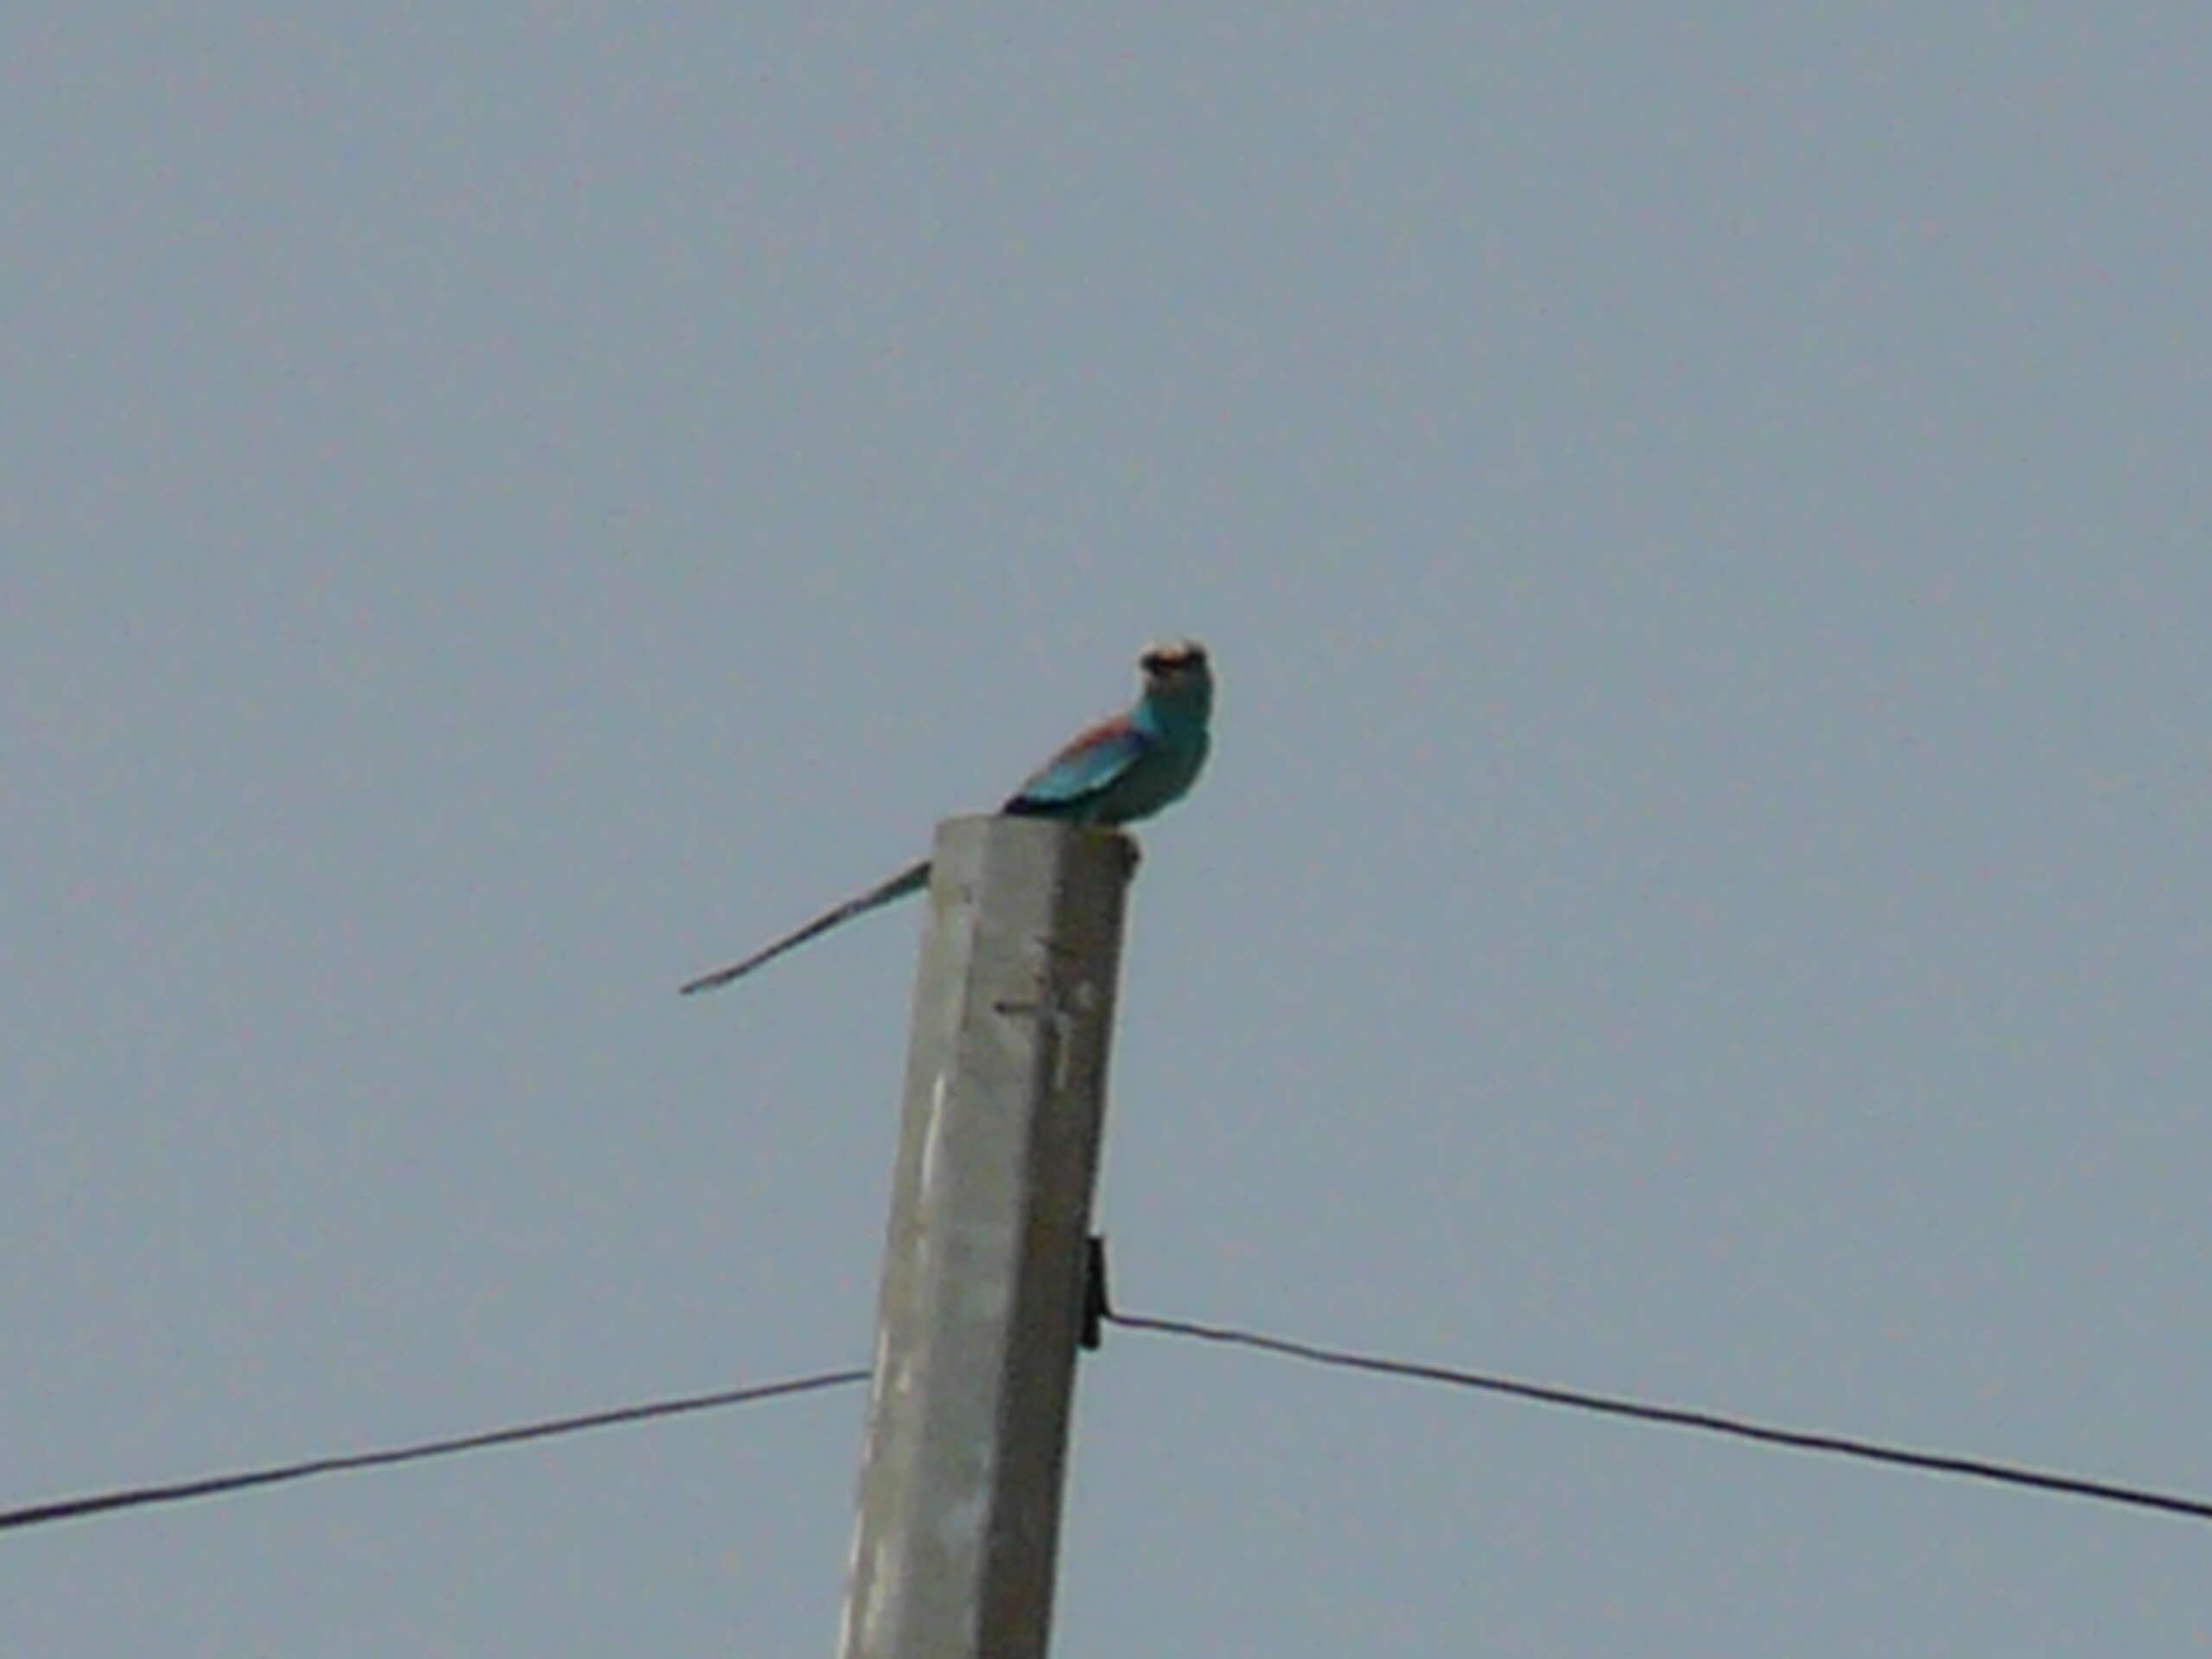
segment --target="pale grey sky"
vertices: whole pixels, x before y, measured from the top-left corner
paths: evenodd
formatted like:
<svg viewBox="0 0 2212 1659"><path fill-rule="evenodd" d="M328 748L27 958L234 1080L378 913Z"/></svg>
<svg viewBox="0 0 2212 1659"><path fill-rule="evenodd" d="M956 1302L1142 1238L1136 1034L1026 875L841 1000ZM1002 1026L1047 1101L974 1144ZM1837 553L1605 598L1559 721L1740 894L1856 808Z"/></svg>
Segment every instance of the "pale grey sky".
<svg viewBox="0 0 2212 1659"><path fill-rule="evenodd" d="M708 1001L672 988L918 852L938 816L988 806L1068 729L1122 701L1147 637L1199 634L1223 676L1215 765L1192 800L1148 830L1128 946L1102 1213L1126 1306L2208 1493L2209 978L2212 17L2203 8L1120 8L1043 19L993 7L19 7L0 28L0 1505L865 1361L917 917L874 918ZM1122 1335L1083 1370L1055 1654L2165 1654L2212 1647L2212 1530ZM10 1655L823 1654L834 1639L862 1401L858 1391L28 1534L0 1541L0 1649Z"/></svg>

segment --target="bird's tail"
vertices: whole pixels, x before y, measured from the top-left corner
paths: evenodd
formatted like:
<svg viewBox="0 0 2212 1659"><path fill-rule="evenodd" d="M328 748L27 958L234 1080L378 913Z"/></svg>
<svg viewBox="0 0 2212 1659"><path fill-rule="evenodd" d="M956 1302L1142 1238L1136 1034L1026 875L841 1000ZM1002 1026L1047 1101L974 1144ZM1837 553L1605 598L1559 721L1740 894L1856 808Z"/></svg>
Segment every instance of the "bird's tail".
<svg viewBox="0 0 2212 1659"><path fill-rule="evenodd" d="M925 858L874 887L849 899L736 963L690 981L680 988L681 994L689 995L721 988L844 922L919 890L927 885L931 862Z"/></svg>

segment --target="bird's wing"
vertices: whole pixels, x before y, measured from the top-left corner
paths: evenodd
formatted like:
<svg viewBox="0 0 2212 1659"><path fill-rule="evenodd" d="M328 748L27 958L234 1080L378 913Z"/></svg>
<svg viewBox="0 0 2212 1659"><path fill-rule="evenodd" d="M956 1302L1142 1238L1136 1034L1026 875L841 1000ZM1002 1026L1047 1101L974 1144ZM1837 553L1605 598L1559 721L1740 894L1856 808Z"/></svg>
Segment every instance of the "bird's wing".
<svg viewBox="0 0 2212 1659"><path fill-rule="evenodd" d="M790 932L741 961L689 982L679 988L685 995L714 989L728 983L846 921L923 888L927 884L931 864L925 859Z"/></svg>
<svg viewBox="0 0 2212 1659"><path fill-rule="evenodd" d="M1103 721L1078 734L1025 781L1006 804L1007 812L1046 815L1075 805L1109 787L1146 753L1153 741L1123 714Z"/></svg>

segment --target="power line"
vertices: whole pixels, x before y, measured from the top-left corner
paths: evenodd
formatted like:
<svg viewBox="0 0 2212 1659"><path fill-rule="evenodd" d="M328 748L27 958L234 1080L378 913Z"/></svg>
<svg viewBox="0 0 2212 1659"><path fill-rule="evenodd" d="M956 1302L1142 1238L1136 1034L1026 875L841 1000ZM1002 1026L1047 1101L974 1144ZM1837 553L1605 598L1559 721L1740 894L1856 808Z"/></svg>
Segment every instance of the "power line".
<svg viewBox="0 0 2212 1659"><path fill-rule="evenodd" d="M849 1369L515 1426L393 1448L321 1458L292 1464L168 1484L142 1485L0 1511L0 1532L139 1507L193 1499L255 1487L292 1482L317 1475L430 1459L480 1449L555 1437L623 1424L683 1414L851 1384L868 1380L867 1370Z"/></svg>
<svg viewBox="0 0 2212 1659"><path fill-rule="evenodd" d="M1242 1330L1173 1319L1122 1313L1108 1309L1103 1318L1126 1328L1243 1347L1334 1367L1439 1382L1586 1411L1683 1427L1768 1444L2069 1495L2202 1520L2212 1520L2212 1501L1975 1458L1917 1451L1850 1437L1777 1427L1709 1412L1660 1405L1446 1367L1332 1349Z"/></svg>
<svg viewBox="0 0 2212 1659"><path fill-rule="evenodd" d="M1128 1329L1236 1346L1331 1367L1430 1382L1598 1414L1686 1428L1765 1444L2031 1489L2212 1522L2212 1501L1983 1459L1925 1452L1852 1437L1780 1427L1714 1413L1587 1392L1457 1368L1318 1345L1237 1328L1164 1317L1119 1313L1100 1304L1103 1321ZM135 1508L189 1500L330 1473L397 1465L840 1387L868 1380L866 1369L849 1369L520 1425L397 1447L329 1457L175 1483L143 1485L0 1510L0 1532Z"/></svg>

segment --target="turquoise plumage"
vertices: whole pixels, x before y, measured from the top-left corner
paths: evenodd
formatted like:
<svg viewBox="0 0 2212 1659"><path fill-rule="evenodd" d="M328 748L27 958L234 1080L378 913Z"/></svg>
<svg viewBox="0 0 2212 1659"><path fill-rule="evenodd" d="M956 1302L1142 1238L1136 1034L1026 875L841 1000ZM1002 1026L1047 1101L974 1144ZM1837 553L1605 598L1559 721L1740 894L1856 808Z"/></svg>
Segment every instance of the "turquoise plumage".
<svg viewBox="0 0 2212 1659"><path fill-rule="evenodd" d="M1207 653L1197 642L1185 640L1149 647L1140 658L1142 693L1130 709L1083 731L1027 779L1001 809L1005 814L1117 826L1147 817L1181 798L1195 783L1208 754L1213 685ZM693 980L680 988L687 995L723 986L844 922L924 888L931 866L925 858L736 963Z"/></svg>

